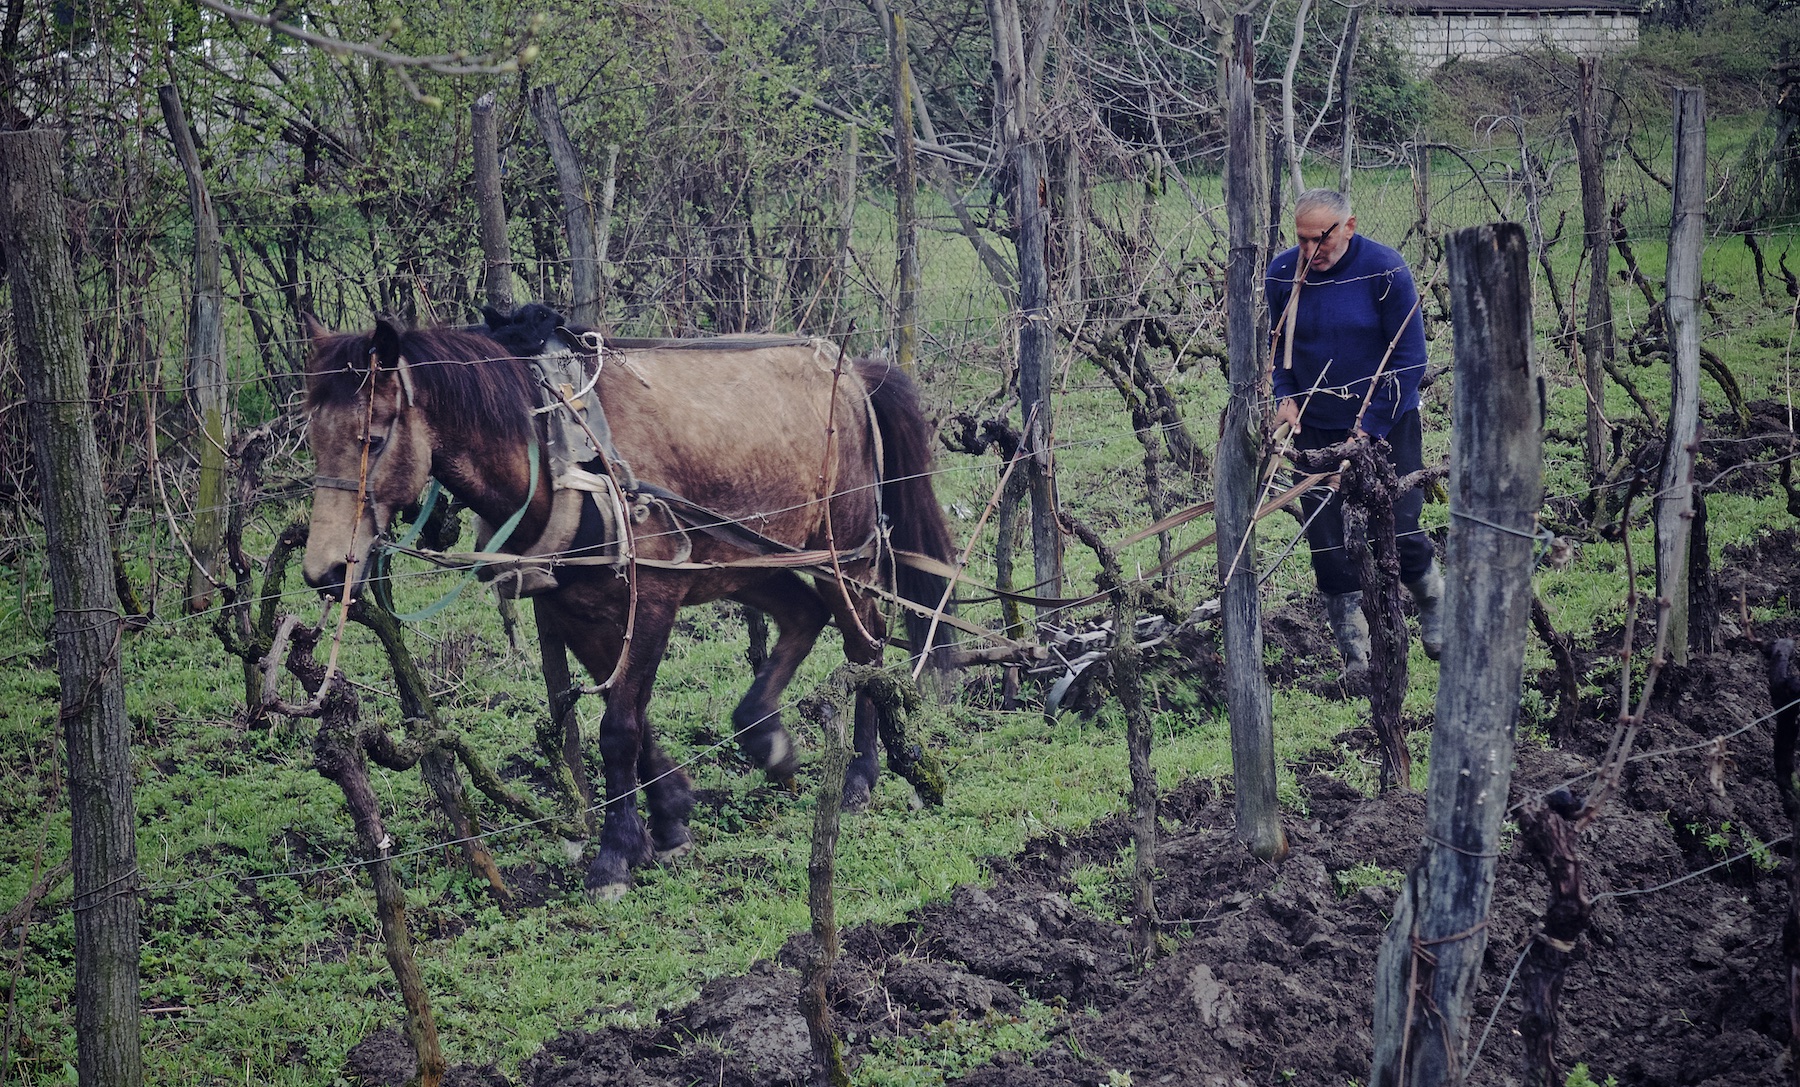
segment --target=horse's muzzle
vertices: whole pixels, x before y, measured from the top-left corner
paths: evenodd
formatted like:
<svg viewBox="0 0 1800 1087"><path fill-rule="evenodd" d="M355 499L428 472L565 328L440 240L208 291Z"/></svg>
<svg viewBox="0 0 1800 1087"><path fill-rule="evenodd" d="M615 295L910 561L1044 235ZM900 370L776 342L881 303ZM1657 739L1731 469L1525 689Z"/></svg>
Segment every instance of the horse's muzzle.
<svg viewBox="0 0 1800 1087"><path fill-rule="evenodd" d="M304 578L308 585L318 591L321 596L329 599L342 597L345 586L346 563L339 562L332 565L317 574L310 572L305 573Z"/></svg>

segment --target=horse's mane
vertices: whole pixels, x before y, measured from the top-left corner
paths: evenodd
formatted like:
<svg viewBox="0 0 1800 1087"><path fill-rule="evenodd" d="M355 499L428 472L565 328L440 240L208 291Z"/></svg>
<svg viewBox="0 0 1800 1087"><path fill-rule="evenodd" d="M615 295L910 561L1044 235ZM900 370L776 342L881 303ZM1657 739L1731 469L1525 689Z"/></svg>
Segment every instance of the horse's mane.
<svg viewBox="0 0 1800 1087"><path fill-rule="evenodd" d="M506 348L483 334L449 328L426 328L401 333L400 346L418 396L432 408L434 425L444 433L481 433L523 441L530 432L530 410L535 404L535 387L524 363ZM367 379L373 333L348 333L316 339L307 367L307 409L352 402L358 397Z"/></svg>

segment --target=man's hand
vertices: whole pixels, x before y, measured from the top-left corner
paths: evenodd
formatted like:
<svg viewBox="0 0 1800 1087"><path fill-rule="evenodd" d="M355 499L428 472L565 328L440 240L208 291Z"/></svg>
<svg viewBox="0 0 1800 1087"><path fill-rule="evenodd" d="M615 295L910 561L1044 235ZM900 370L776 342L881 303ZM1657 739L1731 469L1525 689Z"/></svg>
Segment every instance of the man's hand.
<svg viewBox="0 0 1800 1087"><path fill-rule="evenodd" d="M1282 399L1279 403L1276 415L1276 425L1286 424L1291 430L1298 430L1300 423L1300 409L1297 399L1291 397Z"/></svg>

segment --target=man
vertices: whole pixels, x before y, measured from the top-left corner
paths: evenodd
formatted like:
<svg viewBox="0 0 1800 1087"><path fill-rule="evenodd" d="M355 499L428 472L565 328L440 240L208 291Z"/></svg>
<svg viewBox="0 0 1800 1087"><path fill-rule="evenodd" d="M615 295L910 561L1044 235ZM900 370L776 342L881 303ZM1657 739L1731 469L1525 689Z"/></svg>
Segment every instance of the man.
<svg viewBox="0 0 1800 1087"><path fill-rule="evenodd" d="M1296 448L1316 449L1338 444L1354 434L1387 441L1394 470L1402 475L1422 468L1419 385L1426 363L1425 339L1415 283L1403 258L1394 250L1359 235L1348 198L1335 190L1316 188L1302 193L1294 205L1298 245L1277 256L1269 265L1265 287L1275 328L1273 386L1278 422L1291 426ZM1367 674L1371 634L1361 608L1360 560L1345 550L1341 498L1334 491L1324 503L1312 493L1301 499L1314 570L1349 679ZM1418 528L1424 493L1416 487L1397 499L1394 511L1402 580L1418 605L1422 645L1433 660L1441 653L1443 581L1430 540Z"/></svg>

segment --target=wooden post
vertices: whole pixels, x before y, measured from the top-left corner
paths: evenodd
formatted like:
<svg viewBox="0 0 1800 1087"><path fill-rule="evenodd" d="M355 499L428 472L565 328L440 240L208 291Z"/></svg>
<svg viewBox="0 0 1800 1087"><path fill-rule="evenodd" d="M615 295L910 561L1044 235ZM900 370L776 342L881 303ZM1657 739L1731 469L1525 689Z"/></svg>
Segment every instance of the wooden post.
<svg viewBox="0 0 1800 1087"><path fill-rule="evenodd" d="M823 735L824 752L808 870L809 884L808 902L814 946L804 977L798 1004L808 1026L814 1063L810 1082L816 1087L849 1087L850 1081L844 1062L842 1044L833 1025L826 984L839 952L839 935L835 912L835 853L841 825L841 796L851 751L847 730L829 694L821 694L803 705L803 712L819 721Z"/></svg>
<svg viewBox="0 0 1800 1087"><path fill-rule="evenodd" d="M515 305L507 215L502 192L494 112L495 92L489 92L477 98L470 108L473 152L473 170L478 209L479 238L484 260L484 293L488 305L509 312Z"/></svg>
<svg viewBox="0 0 1800 1087"><path fill-rule="evenodd" d="M854 322L847 315L849 309L848 288L851 281L852 261L852 245L857 198L859 159L859 131L856 125L846 125L844 131L844 160L839 176L839 223L836 255L833 268L834 284L833 318L830 326L838 337L847 336Z"/></svg>
<svg viewBox="0 0 1800 1087"><path fill-rule="evenodd" d="M188 185L195 236L193 295L189 310L186 378L200 427L198 492L195 498L189 542L193 557L187 580L186 606L191 614L206 611L211 605L222 554L226 508L226 452L230 437L230 401L223 347L223 286L221 268L221 236L195 145L175 88L165 84L157 90L162 112Z"/></svg>
<svg viewBox="0 0 1800 1087"><path fill-rule="evenodd" d="M1255 28L1248 13L1233 16L1233 59L1226 76L1228 142L1226 188L1229 239L1227 324L1230 392L1216 457L1216 525L1235 792L1237 835L1259 859L1280 859L1289 848L1278 818L1271 698L1263 663L1263 639L1257 574L1254 517L1259 479L1262 417L1259 407L1264 365L1258 328L1258 289L1266 255L1258 243L1265 233L1263 135L1255 116L1252 78Z"/></svg>
<svg viewBox="0 0 1800 1087"><path fill-rule="evenodd" d="M1598 484L1607 473L1607 435L1604 415L1605 371L1615 352L1610 293L1611 232L1606 203L1602 95L1596 58L1582 58L1579 63L1580 109L1571 121L1580 175L1585 258L1590 271L1588 302L1581 340L1587 401L1586 420L1586 455L1590 482Z"/></svg>
<svg viewBox="0 0 1800 1087"><path fill-rule="evenodd" d="M587 185L580 162L561 118L555 83L533 88L530 97L531 108L555 166L562 203L565 229L569 241L571 266L569 316L576 324L598 326L601 315L600 258Z"/></svg>
<svg viewBox="0 0 1800 1087"><path fill-rule="evenodd" d="M1431 150L1415 140L1411 147L1412 176L1416 214L1415 227L1420 243L1420 257L1418 267L1423 269L1432 258L1430 212L1430 180Z"/></svg>
<svg viewBox="0 0 1800 1087"><path fill-rule="evenodd" d="M1452 425L1451 518L1446 567L1447 630L1436 706L1423 846L1395 904L1394 918L1382 942L1376 974L1373 1087L1456 1083L1467 1042L1472 997L1487 939L1486 926L1511 775L1526 634L1533 597L1530 576L1542 490L1543 387L1532 352L1531 282L1528 243L1521 225L1505 223L1459 231L1447 239L1457 375Z"/></svg>
<svg viewBox="0 0 1800 1087"><path fill-rule="evenodd" d="M1024 466L1030 497L1036 593L1053 597L1062 595L1062 544L1056 508L1051 391L1053 342L1046 250L1050 216L1045 188L1045 152L1038 122L1039 85L1051 29L1058 16L1059 0L1045 0L1036 7L1036 19L1028 36L1022 22L1019 0L987 0L992 36L996 115L1000 118L1005 156L1013 179L1012 208L1019 273L1019 314L1018 347L1019 386L1024 435L1028 458Z"/></svg>
<svg viewBox="0 0 1800 1087"><path fill-rule="evenodd" d="M1670 604L1660 614L1667 627L1665 643L1668 659L1680 665L1688 662L1688 573L1693 503L1692 469L1699 428L1700 317L1701 261L1705 241L1706 147L1704 91L1699 88L1676 88L1675 99L1673 214L1668 252L1666 305L1672 351L1671 408L1655 507L1657 596Z"/></svg>
<svg viewBox="0 0 1800 1087"><path fill-rule="evenodd" d="M1264 108L1258 105L1253 112L1258 130L1267 133L1263 171L1268 191L1268 201L1266 253L1277 254L1285 248L1282 243L1282 224L1284 217L1283 184L1284 170L1270 169L1268 164L1280 161L1282 150L1282 134L1280 128L1269 121ZM1265 342L1260 337L1258 343Z"/></svg>
<svg viewBox="0 0 1800 1087"><path fill-rule="evenodd" d="M914 370L918 341L918 293L919 289L916 160L910 70L907 49L906 23L900 0L891 6L884 0L874 0L886 33L890 62L890 87L896 155L895 174L896 212L897 284L892 347L894 362L909 374Z"/></svg>
<svg viewBox="0 0 1800 1087"><path fill-rule="evenodd" d="M84 1087L138 1087L142 1082L139 1024L139 902L130 738L120 667L121 626L85 354L79 324L82 305L69 257L59 130L0 131L0 250L6 261L20 371L26 393L28 426L40 490L52 595L63 730L68 760L74 881L75 979L74 1016L78 1082Z"/></svg>

